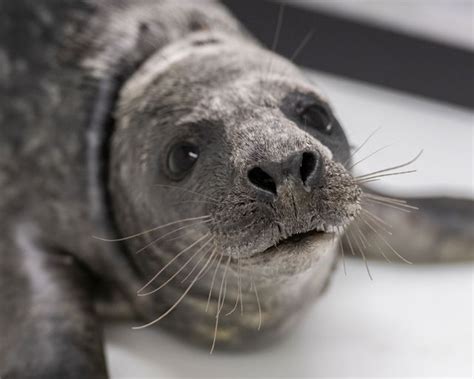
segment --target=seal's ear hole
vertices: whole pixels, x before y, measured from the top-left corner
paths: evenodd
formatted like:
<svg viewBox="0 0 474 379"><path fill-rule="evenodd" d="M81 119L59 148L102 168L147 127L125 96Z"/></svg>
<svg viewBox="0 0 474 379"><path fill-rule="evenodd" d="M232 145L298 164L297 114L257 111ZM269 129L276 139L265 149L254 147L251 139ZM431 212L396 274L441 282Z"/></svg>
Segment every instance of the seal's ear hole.
<svg viewBox="0 0 474 379"><path fill-rule="evenodd" d="M208 24L201 20L197 19L192 19L189 24L189 27L190 31L196 32L197 31L204 31L209 29L209 28Z"/></svg>
<svg viewBox="0 0 474 379"><path fill-rule="evenodd" d="M167 168L170 175L171 179L176 180L180 180L184 178L186 174L190 171L198 159L199 157L199 150L197 146L191 143L187 142L179 142L172 146L168 154L167 164Z"/></svg>
<svg viewBox="0 0 474 379"><path fill-rule="evenodd" d="M192 42L192 45L195 46L203 46L207 45L216 44L220 42L217 38L210 37L210 38L196 40Z"/></svg>

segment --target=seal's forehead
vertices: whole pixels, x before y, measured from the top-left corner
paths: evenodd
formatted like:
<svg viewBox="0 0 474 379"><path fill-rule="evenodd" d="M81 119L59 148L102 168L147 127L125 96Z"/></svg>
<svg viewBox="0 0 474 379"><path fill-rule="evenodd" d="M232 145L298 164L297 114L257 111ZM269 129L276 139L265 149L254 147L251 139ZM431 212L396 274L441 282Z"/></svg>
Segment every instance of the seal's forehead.
<svg viewBox="0 0 474 379"><path fill-rule="evenodd" d="M227 84L243 77L252 77L263 80L278 76L292 78L300 78L301 74L297 67L285 59L267 50L243 40L216 33L195 33L197 34L168 46L150 58L132 77L124 88L125 92L132 96L145 88L156 87L153 89L163 92L173 88L177 91L192 89L195 94L200 88L204 92L213 88L221 88Z"/></svg>
<svg viewBox="0 0 474 379"><path fill-rule="evenodd" d="M189 113L183 115L179 122L185 123L189 123L205 119L241 119L249 116L255 113L268 112L274 109L279 111L283 106L287 98L292 94L298 93L304 96L325 101L319 90L303 78L297 77L286 77L276 74L261 74L255 75L251 73L245 73L239 77L226 83L219 87L215 87L190 100Z"/></svg>

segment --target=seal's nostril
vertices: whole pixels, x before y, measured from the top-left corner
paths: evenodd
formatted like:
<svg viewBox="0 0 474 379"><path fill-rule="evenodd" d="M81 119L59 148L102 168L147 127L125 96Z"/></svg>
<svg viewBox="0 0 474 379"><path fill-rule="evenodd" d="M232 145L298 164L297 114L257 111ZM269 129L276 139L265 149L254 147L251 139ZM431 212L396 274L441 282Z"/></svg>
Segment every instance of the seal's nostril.
<svg viewBox="0 0 474 379"><path fill-rule="evenodd" d="M271 193L276 195L277 193L276 185L272 177L259 167L255 167L248 171L248 177L251 183L260 189Z"/></svg>
<svg viewBox="0 0 474 379"><path fill-rule="evenodd" d="M307 183L308 178L315 172L317 164L317 159L314 153L310 152L303 152L302 157L300 169L300 176L304 184L306 185Z"/></svg>

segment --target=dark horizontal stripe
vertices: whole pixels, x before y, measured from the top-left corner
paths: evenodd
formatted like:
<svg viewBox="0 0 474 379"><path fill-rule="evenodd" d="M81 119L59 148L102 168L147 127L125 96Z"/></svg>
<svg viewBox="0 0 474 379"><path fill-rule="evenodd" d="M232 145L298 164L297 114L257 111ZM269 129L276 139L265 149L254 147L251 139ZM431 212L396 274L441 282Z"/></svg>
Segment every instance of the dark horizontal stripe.
<svg viewBox="0 0 474 379"><path fill-rule="evenodd" d="M313 10L286 5L281 32L276 51L289 58L310 30L314 30L314 35L295 60L297 64L310 68L435 99L470 108L474 108L474 53L468 50L374 26ZM276 2L265 0L222 0L230 9L257 38L270 47L274 38L280 5Z"/></svg>

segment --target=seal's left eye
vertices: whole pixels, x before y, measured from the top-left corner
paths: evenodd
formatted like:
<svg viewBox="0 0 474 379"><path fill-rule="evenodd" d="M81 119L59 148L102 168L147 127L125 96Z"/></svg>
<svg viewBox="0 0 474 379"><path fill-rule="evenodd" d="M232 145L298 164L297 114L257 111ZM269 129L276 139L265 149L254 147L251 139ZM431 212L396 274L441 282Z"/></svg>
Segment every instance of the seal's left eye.
<svg viewBox="0 0 474 379"><path fill-rule="evenodd" d="M197 160L199 156L199 151L198 147L188 142L181 142L176 144L171 148L169 152L167 161L168 169L173 178L178 180L183 178L187 172L191 169Z"/></svg>
<svg viewBox="0 0 474 379"><path fill-rule="evenodd" d="M327 134L331 134L333 126L331 117L327 110L320 106L315 104L313 104L303 109L299 115L301 121L305 126L310 127L316 129L321 132Z"/></svg>

